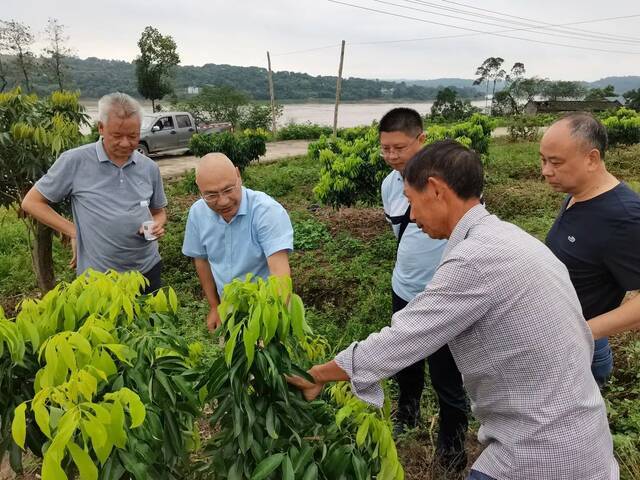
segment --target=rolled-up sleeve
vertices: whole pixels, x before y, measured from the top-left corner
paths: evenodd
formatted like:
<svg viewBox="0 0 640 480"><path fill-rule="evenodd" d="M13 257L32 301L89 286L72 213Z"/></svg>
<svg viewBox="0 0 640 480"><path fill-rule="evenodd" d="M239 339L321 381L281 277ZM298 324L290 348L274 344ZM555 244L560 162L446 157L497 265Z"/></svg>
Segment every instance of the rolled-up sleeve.
<svg viewBox="0 0 640 480"><path fill-rule="evenodd" d="M197 209L198 209L197 204L193 204L188 215L182 249L182 252L185 256L193 258L206 258L208 257L206 248L201 238L198 219L199 217Z"/></svg>
<svg viewBox="0 0 640 480"><path fill-rule="evenodd" d="M432 354L471 326L489 311L493 298L491 293L484 283L480 272L462 258L452 258L445 261L438 269L432 281L424 291L413 299L405 308L393 316L392 325L372 334L365 341L355 342L336 356L335 361L350 377L354 394L366 402L381 407L384 399L383 392L378 382L393 375L403 369Z"/></svg>

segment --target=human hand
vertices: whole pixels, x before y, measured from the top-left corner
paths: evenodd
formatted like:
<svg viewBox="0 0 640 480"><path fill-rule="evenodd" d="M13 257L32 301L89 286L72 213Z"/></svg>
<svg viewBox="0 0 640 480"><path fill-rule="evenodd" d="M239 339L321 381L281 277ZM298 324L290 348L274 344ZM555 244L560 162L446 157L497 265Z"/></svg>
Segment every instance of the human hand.
<svg viewBox="0 0 640 480"><path fill-rule="evenodd" d="M76 239L74 238L69 238L72 253L72 257L69 263L69 267L73 269L77 268L77 248Z"/></svg>
<svg viewBox="0 0 640 480"><path fill-rule="evenodd" d="M207 327L210 332L214 332L221 324L221 320L216 307L210 309L210 311L206 318Z"/></svg>
<svg viewBox="0 0 640 480"><path fill-rule="evenodd" d="M164 224L158 223L160 222L155 222L151 230L151 234L158 238L158 239L162 237L165 233Z"/></svg>
<svg viewBox="0 0 640 480"><path fill-rule="evenodd" d="M304 398L308 401L312 401L316 399L320 394L325 384L317 380L317 378L313 376L313 367L307 372L314 378L315 384L299 376L285 376L287 382L302 391Z"/></svg>

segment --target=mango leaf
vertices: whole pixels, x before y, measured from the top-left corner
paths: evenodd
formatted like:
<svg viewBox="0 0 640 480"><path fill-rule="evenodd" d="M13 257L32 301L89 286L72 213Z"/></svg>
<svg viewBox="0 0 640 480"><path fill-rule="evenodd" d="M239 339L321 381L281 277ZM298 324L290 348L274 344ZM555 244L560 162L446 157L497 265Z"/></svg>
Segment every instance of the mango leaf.
<svg viewBox="0 0 640 480"><path fill-rule="evenodd" d="M74 442L70 442L67 446L72 458L78 469L80 480L97 480L98 476L98 471L90 456L87 452Z"/></svg>
<svg viewBox="0 0 640 480"><path fill-rule="evenodd" d="M177 313L178 309L178 301L177 296L173 288L169 288L168 290L169 294L168 298L169 300L169 304L173 313Z"/></svg>
<svg viewBox="0 0 640 480"><path fill-rule="evenodd" d="M361 447L364 443L366 439L370 424L370 417L367 417L360 425L357 431L356 438L356 445Z"/></svg>
<svg viewBox="0 0 640 480"><path fill-rule="evenodd" d="M291 326L294 333L296 337L300 340L304 339L305 324L304 311L304 307L301 298L296 294L292 294L290 298L290 304Z"/></svg>
<svg viewBox="0 0 640 480"><path fill-rule="evenodd" d="M239 324L235 326L231 332L230 337L225 346L225 361L227 366L231 366L232 359L237 339L238 334L242 325L240 322Z"/></svg>
<svg viewBox="0 0 640 480"><path fill-rule="evenodd" d="M284 457L284 453L279 453L270 456L266 458L257 465L252 474L251 480L264 480L280 466Z"/></svg>
<svg viewBox="0 0 640 480"><path fill-rule="evenodd" d="M26 402L23 402L15 408L13 421L12 422L12 436L16 444L20 446L24 451L24 447L26 435L26 422L25 413L27 405Z"/></svg>

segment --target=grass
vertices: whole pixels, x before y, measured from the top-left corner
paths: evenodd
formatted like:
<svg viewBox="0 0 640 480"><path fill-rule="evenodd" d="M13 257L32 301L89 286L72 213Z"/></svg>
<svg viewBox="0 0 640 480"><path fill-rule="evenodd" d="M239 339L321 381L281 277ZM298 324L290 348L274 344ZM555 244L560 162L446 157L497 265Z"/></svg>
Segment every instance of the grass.
<svg viewBox="0 0 640 480"><path fill-rule="evenodd" d="M324 335L335 351L389 324L391 312L390 283L395 253L395 241L379 208L354 207L337 211L318 205L311 191L319 175L319 165L304 156L271 164L250 166L243 174L245 186L270 193L287 208L293 221L299 247L290 257L295 288L307 306L308 319L315 331ZM536 143L510 143L502 139L494 139L487 159L485 196L488 209L543 240L557 213L563 196L550 191L538 174L538 147ZM204 321L207 311L193 265L180 253L188 208L197 198L192 176L183 180L166 187L169 200L167 233L160 243L164 264L163 281L175 288L181 300L183 322L179 329L190 339L203 341L212 356L219 351L218 343L208 335ZM614 339L615 376L604 392L623 479L640 478L640 373L640 335L627 334ZM37 294L27 249L25 227L12 212L0 211L0 305L12 309L17 297ZM422 403L423 425L399 442L399 451L409 479L453 478L436 472L431 462L437 427L437 402L430 386L425 392ZM609 169L640 191L640 146L613 150L607 157ZM71 273L64 267L69 252L56 241L55 250L57 271L66 279ZM469 436L468 450L472 461L482 449L475 440L476 425Z"/></svg>

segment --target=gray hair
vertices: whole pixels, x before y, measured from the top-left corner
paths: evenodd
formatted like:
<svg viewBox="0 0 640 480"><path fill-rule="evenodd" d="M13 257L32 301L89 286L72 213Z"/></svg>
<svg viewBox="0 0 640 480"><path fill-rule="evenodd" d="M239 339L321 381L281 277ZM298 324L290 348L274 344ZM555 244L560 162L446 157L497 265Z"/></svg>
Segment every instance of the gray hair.
<svg viewBox="0 0 640 480"><path fill-rule="evenodd" d="M567 114L558 121L567 121L571 131L571 135L582 140L592 149L598 149L601 159L604 159L608 144L608 139L606 127L590 113L582 112Z"/></svg>
<svg viewBox="0 0 640 480"><path fill-rule="evenodd" d="M113 113L120 118L125 119L137 115L141 122L144 114L139 102L127 94L118 92L115 92L102 96L98 102L98 119L102 124L106 124L111 113Z"/></svg>

